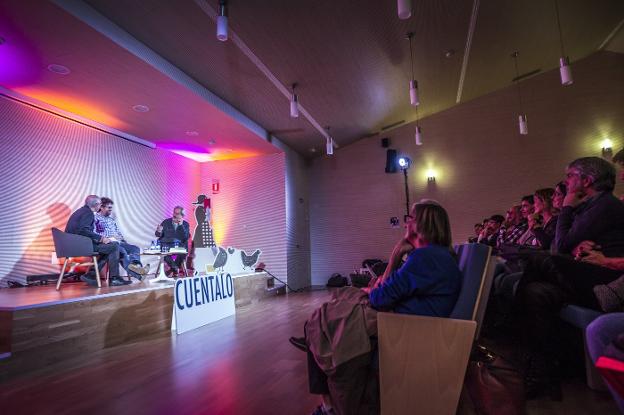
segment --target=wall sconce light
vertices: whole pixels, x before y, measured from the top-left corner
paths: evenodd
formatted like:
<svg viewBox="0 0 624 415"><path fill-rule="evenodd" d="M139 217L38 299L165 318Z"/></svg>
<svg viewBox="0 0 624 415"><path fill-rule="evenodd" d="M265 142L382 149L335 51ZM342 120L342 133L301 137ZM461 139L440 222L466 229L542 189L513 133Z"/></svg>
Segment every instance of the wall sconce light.
<svg viewBox="0 0 624 415"><path fill-rule="evenodd" d="M611 140L609 139L604 139L602 143L602 156L605 158L611 158L612 156L612 147L613 145Z"/></svg>
<svg viewBox="0 0 624 415"><path fill-rule="evenodd" d="M434 170L430 169L426 171L427 181L427 182L432 183L436 181L436 174Z"/></svg>

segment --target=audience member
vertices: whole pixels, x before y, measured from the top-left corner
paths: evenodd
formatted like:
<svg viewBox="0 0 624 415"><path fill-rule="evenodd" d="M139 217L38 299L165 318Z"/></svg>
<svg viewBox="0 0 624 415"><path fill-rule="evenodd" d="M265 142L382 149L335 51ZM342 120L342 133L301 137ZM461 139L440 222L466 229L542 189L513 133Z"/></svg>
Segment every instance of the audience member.
<svg viewBox="0 0 624 415"><path fill-rule="evenodd" d="M544 188L536 191L534 195L534 213L528 217L528 227L535 237L535 245L549 250L555 235L557 218L556 214L557 212L553 206L552 200L555 190L551 188Z"/></svg>
<svg viewBox="0 0 624 415"><path fill-rule="evenodd" d="M612 161L612 162L620 168L620 180L624 181L624 147L623 149L619 151L613 156ZM623 202L624 200L624 195L623 194L620 198Z"/></svg>
<svg viewBox="0 0 624 415"><path fill-rule="evenodd" d="M521 205L514 205L507 211L506 216L505 227L500 230L496 245L499 249L505 245L516 245L517 241L527 230L527 222L521 212Z"/></svg>
<svg viewBox="0 0 624 415"><path fill-rule="evenodd" d="M566 304L575 304L597 310L601 309L592 290L595 285L610 283L618 277L622 272L571 258L572 253L582 258L583 245L599 250L607 258L624 256L624 205L612 194L615 183L615 169L609 162L597 157L586 157L572 161L566 170L566 182L567 192L557 223L554 246L559 255L546 257L544 261L533 263L525 271L520 282L516 296L522 315L524 337L531 357L526 380L529 394L542 390L551 391L558 384L555 366L558 355L554 341L556 334L559 310Z"/></svg>
<svg viewBox="0 0 624 415"><path fill-rule="evenodd" d="M520 210L523 221L526 225L524 228L525 232L516 240L515 244L520 245L532 245L534 238L532 231L528 229L528 220L530 216L534 213L534 199L533 195L527 195L522 198L520 207L521 206Z"/></svg>
<svg viewBox="0 0 624 415"><path fill-rule="evenodd" d="M385 273L368 289L370 304L373 308L403 313L442 317L449 316L457 300L461 286L461 275L453 252L449 218L444 208L432 201L423 201L413 206L406 225L406 234L394 247ZM330 408L335 408L338 414L361 414L359 405L366 386L370 363L375 354L369 353L355 358L337 367L332 367L327 372L321 369L321 364L325 365L325 357L345 342L354 341L349 339L349 330L341 331L339 341L328 342L322 328L324 323L320 316L329 313L329 305L323 313L316 312L306 324L306 338L309 349L308 360L310 392L323 395L323 405L317 409L316 414L332 413ZM317 356L319 348L323 345L331 350L321 356ZM348 315L360 316L364 313L348 313ZM402 265L402 260L404 256L408 257ZM344 324L346 328L357 326ZM376 328L374 321L370 326ZM344 302L339 305L344 308Z"/></svg>
<svg viewBox="0 0 624 415"><path fill-rule="evenodd" d="M471 243L476 243L480 234L484 227L485 226L481 223L477 223L474 225L474 229L475 235L473 236L468 238L468 242Z"/></svg>
<svg viewBox="0 0 624 415"><path fill-rule="evenodd" d="M155 234L159 239L161 245L168 246L174 246L177 244L182 247L188 249L188 242L190 234L190 226L188 222L183 219L185 215L183 206L176 206L173 210L172 218L166 219L157 227ZM165 256L164 260L170 268L168 273L175 275L179 273L186 256L185 254L176 254L174 260L171 255Z"/></svg>
<svg viewBox="0 0 624 415"><path fill-rule="evenodd" d="M130 284L126 281L119 277L119 262L120 258L119 245L112 242L109 238L102 236L95 232L95 214L99 209L101 205L101 201L99 197L95 195L88 195L85 200L85 205L74 212L69 218L65 232L85 236L92 240L94 252L98 252L100 256L97 266L101 270L105 262L108 264L109 279L109 284L114 286ZM81 280L92 286L97 286L97 282L94 274L89 273L81 276Z"/></svg>
<svg viewBox="0 0 624 415"><path fill-rule="evenodd" d="M112 215L114 202L110 198L102 197L100 209L96 214L96 232L102 236L109 238L113 242L119 245L120 258L122 262L122 265L129 275L141 281L143 275L149 273L149 265L143 268L140 258L140 248L127 242L122 234L116 221Z"/></svg>
<svg viewBox="0 0 624 415"><path fill-rule="evenodd" d="M493 247L497 247L497 240L499 231L501 226L504 221L503 216L499 215L492 215L488 220L484 228L481 232L476 242L489 245Z"/></svg>

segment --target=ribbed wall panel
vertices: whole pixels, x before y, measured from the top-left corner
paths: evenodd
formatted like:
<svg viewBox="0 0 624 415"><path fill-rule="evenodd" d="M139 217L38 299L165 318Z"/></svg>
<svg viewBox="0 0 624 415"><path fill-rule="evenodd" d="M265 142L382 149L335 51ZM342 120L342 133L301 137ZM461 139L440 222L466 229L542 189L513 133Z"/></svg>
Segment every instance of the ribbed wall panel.
<svg viewBox="0 0 624 415"><path fill-rule="evenodd" d="M287 241L285 183L285 155L278 154L207 163L201 163L201 191L211 197L215 240L218 245L237 247L250 253L258 247L263 251L260 261L265 263L268 270L278 277L284 279L288 278L287 259ZM213 179L219 180L220 192L214 195L210 192Z"/></svg>
<svg viewBox="0 0 624 415"><path fill-rule="evenodd" d="M418 147L414 144L414 124L394 129L383 137L390 137L391 146L412 158L414 165L408 172L411 202L423 198L438 199L449 210L454 242L463 242L473 231L473 224L495 213L502 213L524 195L533 193L537 188L553 186L563 178L565 165L577 157L600 156L602 139L611 138L614 153L624 145L624 54L599 53L573 64L574 85L561 87L558 69L521 82L523 101L528 116L529 136L519 136L517 125L518 104L516 88L509 88L474 100L421 120L425 145ZM405 200L402 174L384 174L386 154L380 143L380 137L372 137L338 149L333 157L320 157L315 160L310 172L310 223L312 270L312 284L325 284L332 272L349 273L366 258L388 259L393 246L403 234L403 228L391 229L389 221L393 215L401 219L405 212ZM437 171L436 184L428 185L425 172L430 166ZM624 185L620 180L615 193L621 195L624 191Z"/></svg>
<svg viewBox="0 0 624 415"><path fill-rule="evenodd" d="M53 248L50 227L64 228L69 215L83 204L85 196L92 193L113 198L121 228L129 242L142 246L150 245L155 227L169 215L174 205L181 204L191 211L191 204L199 188L199 163L163 150L153 150L106 133L62 118L3 97L0 97L0 150L4 156L0 168L0 193L4 197L0 210L0 286L6 285L7 277L23 282L26 275L57 272L59 268L51 264ZM189 215L188 219L193 227L193 217Z"/></svg>

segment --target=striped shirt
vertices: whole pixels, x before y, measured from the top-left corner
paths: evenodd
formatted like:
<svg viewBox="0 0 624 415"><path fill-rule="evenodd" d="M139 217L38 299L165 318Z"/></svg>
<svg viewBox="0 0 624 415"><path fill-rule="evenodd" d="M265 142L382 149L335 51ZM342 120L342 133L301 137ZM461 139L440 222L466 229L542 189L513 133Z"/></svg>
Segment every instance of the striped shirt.
<svg viewBox="0 0 624 415"><path fill-rule="evenodd" d="M96 213L95 217L95 221L96 233L108 238L113 237L120 241L124 240L123 234L121 232L114 218L110 216L104 216Z"/></svg>

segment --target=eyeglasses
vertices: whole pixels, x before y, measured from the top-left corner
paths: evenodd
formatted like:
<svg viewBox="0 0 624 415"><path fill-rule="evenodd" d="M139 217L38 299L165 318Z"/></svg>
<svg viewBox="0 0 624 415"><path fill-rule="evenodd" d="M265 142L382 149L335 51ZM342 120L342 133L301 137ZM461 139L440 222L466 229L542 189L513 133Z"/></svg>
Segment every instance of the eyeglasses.
<svg viewBox="0 0 624 415"><path fill-rule="evenodd" d="M404 223L407 223L412 221L415 219L410 215L404 215Z"/></svg>

